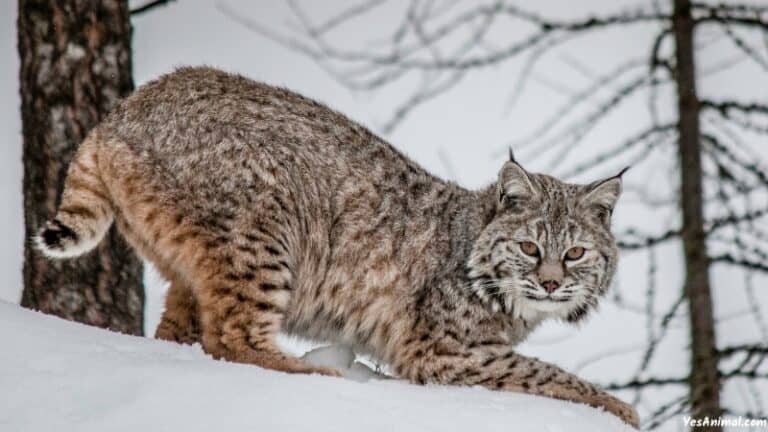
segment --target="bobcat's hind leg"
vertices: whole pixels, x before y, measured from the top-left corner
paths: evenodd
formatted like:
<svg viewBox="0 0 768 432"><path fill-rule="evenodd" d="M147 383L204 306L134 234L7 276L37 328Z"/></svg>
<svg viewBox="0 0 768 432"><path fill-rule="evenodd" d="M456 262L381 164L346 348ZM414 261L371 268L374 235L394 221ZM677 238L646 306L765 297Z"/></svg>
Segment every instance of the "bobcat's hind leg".
<svg viewBox="0 0 768 432"><path fill-rule="evenodd" d="M172 341L184 344L193 344L200 341L200 328L197 303L189 286L175 277L171 282L165 301L165 309L162 315L161 321L158 326L155 333L155 338L165 340Z"/></svg>
<svg viewBox="0 0 768 432"><path fill-rule="evenodd" d="M249 233L241 235L230 233L230 242L218 251L208 250L213 256L209 257L201 267L202 273L193 278L200 315L202 335L201 340L203 349L215 358L236 362L253 364L270 369L292 373L315 373L339 377L339 372L330 368L313 366L282 352L275 341L292 294L291 273L288 267L285 246L270 238Z"/></svg>

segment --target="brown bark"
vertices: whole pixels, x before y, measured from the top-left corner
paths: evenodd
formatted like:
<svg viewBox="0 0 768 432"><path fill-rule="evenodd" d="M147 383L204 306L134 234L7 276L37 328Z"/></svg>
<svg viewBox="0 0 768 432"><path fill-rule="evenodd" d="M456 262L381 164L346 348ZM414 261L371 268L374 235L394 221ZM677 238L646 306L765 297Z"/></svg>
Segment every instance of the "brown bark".
<svg viewBox="0 0 768 432"><path fill-rule="evenodd" d="M683 221L682 237L686 270L685 292L688 302L691 338L691 372L690 385L691 413L694 418L715 417L721 415L716 349L715 331L709 274L709 263L704 225L701 152L699 106L696 85L696 74L694 54L694 22L692 17L690 0L674 0L674 10L673 27L676 44L676 72L678 103L679 154L681 178L681 205ZM721 427L708 427L700 430L721 431Z"/></svg>
<svg viewBox="0 0 768 432"><path fill-rule="evenodd" d="M89 130L99 122L121 97L127 95L133 88L130 49L131 28L127 0L18 0L18 49L21 61L20 84L22 103L25 235L28 240L55 213L69 161ZM81 322L132 334L143 334L143 295L141 263L113 228L96 250L75 260L51 261L42 257L28 241L25 248L23 306Z"/></svg>

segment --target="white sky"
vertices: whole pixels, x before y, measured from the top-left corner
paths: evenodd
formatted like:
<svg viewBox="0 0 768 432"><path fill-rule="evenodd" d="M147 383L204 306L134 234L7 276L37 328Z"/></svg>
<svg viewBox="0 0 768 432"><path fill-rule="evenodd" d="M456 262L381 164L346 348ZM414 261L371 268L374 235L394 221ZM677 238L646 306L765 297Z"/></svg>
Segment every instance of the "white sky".
<svg viewBox="0 0 768 432"><path fill-rule="evenodd" d="M602 36L575 41L545 60L512 111L505 108L513 84L521 71L520 61L474 73L451 92L418 109L387 139L435 174L446 177L453 171L457 182L468 187L478 187L493 181L504 159L498 153L508 142L527 135L565 99L561 91L573 91L588 84L584 73L569 65L575 60L597 75L604 73L623 59L647 55L652 26L606 32ZM222 3L244 16L290 33L297 24L281 1L181 0L134 19L134 75L137 86L180 65L206 64L241 73L258 80L287 87L324 102L377 131L384 124L396 103L408 96L409 81L373 94L352 94L310 60L257 35L223 15L215 6ZM620 308L608 301L597 315L579 330L556 324L542 328L522 350L572 369L579 368L582 375L607 381L627 376L637 365L637 357L647 337L644 318L647 254L626 253L621 264L617 285L629 308ZM0 298L17 302L21 285L22 218L21 207L21 149L15 32L16 2L0 2L0 101L0 138L3 142L0 175L0 238L6 239L0 250L3 280ZM719 266L714 273L718 316L729 317L717 332L722 342L754 341L759 331L747 312L749 304L741 287L742 274ZM629 102L592 133L584 146L573 152L553 173L557 174L646 126L648 116L645 98ZM729 73L717 73L700 79L703 95L734 94L745 100L768 100L768 74L748 64L741 64ZM674 196L674 149L669 149L627 174L627 183L650 190L657 198ZM674 211L650 210L637 204L637 197L627 193L616 212L616 227L639 226L650 232L662 232L678 221ZM673 242L658 249L657 312L679 295L682 263L679 244ZM340 45L358 46L390 32L403 12L398 7L405 2L394 2L394 6L333 36ZM667 343L662 345L654 370L662 370L665 377L685 371L685 320L676 320ZM544 13L565 17L583 16L586 10L610 11L627 1L597 0L573 2L565 0L540 0L528 3ZM554 153L540 148L523 150L518 154L523 164L534 171L547 169ZM706 69L728 57L725 44L715 43L700 52L699 65ZM149 323L156 322L161 283L150 274ZM326 16L345 2L337 0L312 3L311 16ZM620 162L577 176L583 182L619 170ZM768 148L764 141L751 143L763 168L768 161ZM525 29L510 28L510 33L494 35L504 41ZM767 310L768 293L761 293L761 305ZM767 278L758 275L756 285L766 287ZM733 390L735 401L741 398L742 388ZM553 91L552 81L566 89ZM584 363L592 357L602 360Z"/></svg>

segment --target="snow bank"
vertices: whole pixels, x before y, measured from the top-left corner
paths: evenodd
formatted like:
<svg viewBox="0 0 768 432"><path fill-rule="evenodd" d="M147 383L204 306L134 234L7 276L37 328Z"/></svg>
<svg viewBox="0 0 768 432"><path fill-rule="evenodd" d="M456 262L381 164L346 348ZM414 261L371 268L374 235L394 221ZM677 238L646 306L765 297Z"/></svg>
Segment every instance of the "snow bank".
<svg viewBox="0 0 768 432"><path fill-rule="evenodd" d="M250 366L215 361L205 355L199 348L122 335L62 320L0 302L0 431L221 431L441 431L533 431L562 432L631 431L612 415L585 406L525 395L489 391L479 388L422 387L395 380L369 380L363 383L347 379L283 374ZM338 355L325 352L318 356L332 359Z"/></svg>

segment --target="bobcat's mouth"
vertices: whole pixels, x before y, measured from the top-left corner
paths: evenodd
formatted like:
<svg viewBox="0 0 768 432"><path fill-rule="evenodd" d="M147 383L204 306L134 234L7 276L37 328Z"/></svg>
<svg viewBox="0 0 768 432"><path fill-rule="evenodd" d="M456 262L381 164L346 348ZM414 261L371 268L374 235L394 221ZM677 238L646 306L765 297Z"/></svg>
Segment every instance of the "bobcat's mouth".
<svg viewBox="0 0 768 432"><path fill-rule="evenodd" d="M538 296L529 294L525 294L525 298L529 300L540 301L548 301L558 303L562 303L570 301L572 297L570 296L554 296L550 295Z"/></svg>
<svg viewBox="0 0 768 432"><path fill-rule="evenodd" d="M529 280L525 280L524 288L522 292L523 297L531 301L540 302L564 303L572 300L574 291L571 287L566 287L558 291L548 293L542 288L537 288L535 284Z"/></svg>
<svg viewBox="0 0 768 432"><path fill-rule="evenodd" d="M559 315L568 309L570 304L574 298L573 292L564 293L560 292L545 293L543 289L537 289L529 287L523 291L522 296L527 302L529 307L534 310L544 313L549 314Z"/></svg>

